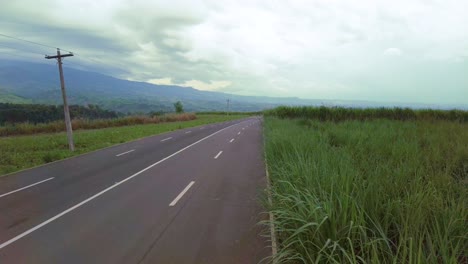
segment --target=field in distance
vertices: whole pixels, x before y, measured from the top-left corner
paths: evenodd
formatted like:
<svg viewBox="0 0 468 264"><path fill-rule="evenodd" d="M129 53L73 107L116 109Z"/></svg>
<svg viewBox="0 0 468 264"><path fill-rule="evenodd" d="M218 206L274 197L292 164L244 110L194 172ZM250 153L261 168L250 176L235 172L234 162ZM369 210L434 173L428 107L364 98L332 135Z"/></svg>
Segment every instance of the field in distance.
<svg viewBox="0 0 468 264"><path fill-rule="evenodd" d="M400 109L291 108L284 107L266 112L265 124L266 153L272 185L273 204L268 206L273 213L279 244L278 263L465 263L468 259L468 153L468 112Z"/></svg>

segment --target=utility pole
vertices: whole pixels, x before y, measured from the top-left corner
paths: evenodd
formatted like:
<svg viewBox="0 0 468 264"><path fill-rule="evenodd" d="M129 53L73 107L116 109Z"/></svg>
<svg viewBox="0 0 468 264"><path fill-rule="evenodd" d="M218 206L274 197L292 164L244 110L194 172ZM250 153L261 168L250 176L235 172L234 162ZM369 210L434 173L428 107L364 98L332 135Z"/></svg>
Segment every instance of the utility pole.
<svg viewBox="0 0 468 264"><path fill-rule="evenodd" d="M229 115L229 109L230 99L227 99L227 115Z"/></svg>
<svg viewBox="0 0 468 264"><path fill-rule="evenodd" d="M57 48L57 55L55 56L45 56L46 59L57 59L58 63L59 72L61 85L62 96L63 98L63 102L65 121L67 133L68 142L70 151L74 151L74 145L72 127L70 117L69 109L67 101L63 71L62 66L62 58L65 57L69 57L73 56L73 53L65 54L61 55L60 51L61 50Z"/></svg>

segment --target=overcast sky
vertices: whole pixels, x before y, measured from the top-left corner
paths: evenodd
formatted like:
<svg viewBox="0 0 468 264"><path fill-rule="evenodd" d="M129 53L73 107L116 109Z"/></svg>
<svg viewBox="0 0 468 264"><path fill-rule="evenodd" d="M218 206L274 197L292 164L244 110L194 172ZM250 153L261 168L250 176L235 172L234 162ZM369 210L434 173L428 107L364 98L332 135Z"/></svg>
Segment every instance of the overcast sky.
<svg viewBox="0 0 468 264"><path fill-rule="evenodd" d="M165 0L161 1L129 0L0 0L0 33L35 41L75 52L76 56L65 60L69 67L82 67L121 78L163 84L174 84L244 95L293 96L316 99L339 99L448 104L454 103L468 105L468 0L402 0L380 1L363 0L277 1ZM54 54L53 49L0 37L0 58L22 59L47 63L41 54Z"/></svg>

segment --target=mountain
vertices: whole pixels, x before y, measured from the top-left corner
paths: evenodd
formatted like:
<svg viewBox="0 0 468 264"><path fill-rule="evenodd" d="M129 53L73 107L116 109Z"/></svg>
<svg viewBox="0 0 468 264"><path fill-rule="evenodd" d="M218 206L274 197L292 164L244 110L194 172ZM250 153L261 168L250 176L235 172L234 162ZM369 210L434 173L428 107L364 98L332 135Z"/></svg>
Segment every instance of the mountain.
<svg viewBox="0 0 468 264"><path fill-rule="evenodd" d="M180 100L183 104L186 111L224 111L226 107L226 99L231 99L230 109L234 111L257 111L279 105L273 98L260 97L236 96L218 92L201 91L190 87L184 87L169 85L156 85L142 82L128 81L96 73L64 67L64 72L68 99L70 104L96 104L108 109L125 112L173 111L173 103ZM62 104L58 71L55 65L29 63L16 61L1 61L0 66L0 102L23 102L53 104Z"/></svg>
<svg viewBox="0 0 468 264"><path fill-rule="evenodd" d="M226 111L226 100L230 99L230 110L235 111L257 111L282 105L336 105L354 107L405 106L401 104L387 104L363 101L319 100L292 98L283 98L252 96L240 96L217 92L203 91L188 87L183 87L171 85L156 85L148 83L124 80L101 74L64 67L64 72L69 104L78 104L82 105L91 104L99 105L103 108L121 112L173 111L173 102L182 101L185 111ZM28 103L61 104L62 100L57 66L52 64L39 64L17 61L0 61L0 102ZM419 105L419 108L426 107L435 107L430 105Z"/></svg>

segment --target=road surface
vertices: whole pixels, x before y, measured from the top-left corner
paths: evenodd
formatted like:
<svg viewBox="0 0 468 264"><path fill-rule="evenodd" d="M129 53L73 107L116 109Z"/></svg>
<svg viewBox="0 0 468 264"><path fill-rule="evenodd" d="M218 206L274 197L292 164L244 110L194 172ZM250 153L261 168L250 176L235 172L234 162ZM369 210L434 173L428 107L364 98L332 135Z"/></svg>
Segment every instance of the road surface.
<svg viewBox="0 0 468 264"><path fill-rule="evenodd" d="M0 263L257 263L271 254L268 233L258 222L266 217L259 203L266 182L262 152L261 117L195 127L150 137L35 168L0 178Z"/></svg>

